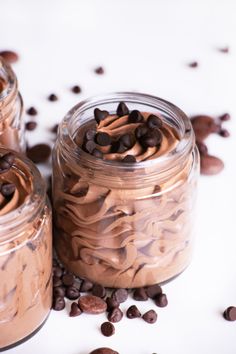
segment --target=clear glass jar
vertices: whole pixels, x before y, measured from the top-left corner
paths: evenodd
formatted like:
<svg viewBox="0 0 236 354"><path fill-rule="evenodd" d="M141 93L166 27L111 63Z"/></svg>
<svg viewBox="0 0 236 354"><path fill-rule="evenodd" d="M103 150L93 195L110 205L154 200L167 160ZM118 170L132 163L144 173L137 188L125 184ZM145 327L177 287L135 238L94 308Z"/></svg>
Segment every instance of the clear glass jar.
<svg viewBox="0 0 236 354"><path fill-rule="evenodd" d="M78 104L66 116L60 125L59 132L53 155L53 200L56 226L55 245L59 257L65 267L77 275L108 287L136 288L166 281L181 273L189 265L192 255L193 241L192 230L197 178L199 174L199 157L190 121L182 111L170 103L153 96L137 93L115 93L108 95L89 99ZM130 110L136 109L142 112L161 114L165 123L174 129L180 140L173 151L157 158L133 164L103 160L88 154L75 144L74 139L78 131L94 117L93 109L98 108L115 114L117 106L120 101L125 101Z"/></svg>
<svg viewBox="0 0 236 354"><path fill-rule="evenodd" d="M4 173L0 173L0 185L7 183L14 183L16 190L11 198L5 197L0 193L0 315L0 352L22 342L30 336L32 336L43 325L49 314L51 306L52 294L52 239L51 208L47 197L45 184L38 170L31 161L22 156L15 152L15 161L10 171ZM10 151L0 147L0 157Z"/></svg>
<svg viewBox="0 0 236 354"><path fill-rule="evenodd" d="M17 79L14 73L9 65L0 57L0 144L16 151L24 152L25 147L24 123L22 118L23 104L22 98L18 90L18 86Z"/></svg>

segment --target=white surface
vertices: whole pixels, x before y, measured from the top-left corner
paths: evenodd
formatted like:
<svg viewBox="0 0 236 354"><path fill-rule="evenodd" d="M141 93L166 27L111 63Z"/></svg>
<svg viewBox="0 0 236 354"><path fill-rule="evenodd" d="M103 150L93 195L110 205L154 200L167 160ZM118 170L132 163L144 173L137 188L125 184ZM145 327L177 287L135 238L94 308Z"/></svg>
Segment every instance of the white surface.
<svg viewBox="0 0 236 354"><path fill-rule="evenodd" d="M109 346L124 354L132 353L139 354L236 354L236 323L225 322L220 313L229 305L236 305L236 261L235 210L233 202L236 198L235 185L236 178L235 149L236 106L235 91L236 67L235 19L236 2L227 0L184 1L158 0L95 0L53 1L1 0L1 48L14 49L20 53L21 59L14 67L19 79L20 87L26 106L35 105L40 113L37 119L41 128L30 134L31 142L41 142L53 137L47 130L55 123L80 99L96 94L120 90L136 90L157 95L173 102L188 114L205 113L217 116L227 111L232 114L232 121L224 125L231 131L231 138L225 140L215 136L209 139L210 152L223 158L227 167L218 177L200 177L196 245L194 258L190 267L178 278L163 287L169 298L169 307L158 310L159 318L156 324L149 325L142 321L125 319L116 325L116 334L109 339L100 335L99 326L105 319L105 315L96 317L88 316L69 318L66 312L52 312L48 322L38 334L26 343L9 351L8 354L85 354L100 346ZM70 93L69 88L75 84L80 84L84 92L78 96ZM51 92L57 93L61 99L57 102L51 103L44 98ZM99 65L105 66L106 74L100 76L93 74L93 69ZM199 69L189 69L185 63L195 60L199 61ZM230 55L219 53L216 48L230 45ZM154 307L151 302L137 304L144 310ZM124 309L130 304L124 303Z"/></svg>

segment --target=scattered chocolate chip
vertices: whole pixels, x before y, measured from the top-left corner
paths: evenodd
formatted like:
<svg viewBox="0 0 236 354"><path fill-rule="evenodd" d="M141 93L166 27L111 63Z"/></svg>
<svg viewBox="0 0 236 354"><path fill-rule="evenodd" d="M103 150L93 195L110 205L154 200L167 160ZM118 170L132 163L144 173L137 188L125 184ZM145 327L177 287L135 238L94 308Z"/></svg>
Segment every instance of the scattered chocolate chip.
<svg viewBox="0 0 236 354"><path fill-rule="evenodd" d="M125 289L119 288L121 289L117 289L113 291L112 296L111 294L112 299L116 300L118 303L122 303L126 301L128 297L128 291Z"/></svg>
<svg viewBox="0 0 236 354"><path fill-rule="evenodd" d="M14 193L16 188L14 184L12 183L3 183L0 187L1 194L5 197L11 197Z"/></svg>
<svg viewBox="0 0 236 354"><path fill-rule="evenodd" d="M166 307L168 304L168 302L166 294L162 293L160 294L158 294L155 298L154 300L156 305L159 307Z"/></svg>
<svg viewBox="0 0 236 354"><path fill-rule="evenodd" d="M101 75L104 74L104 68L102 66L98 66L100 67L95 68L94 72L97 74Z"/></svg>
<svg viewBox="0 0 236 354"><path fill-rule="evenodd" d="M138 288L134 290L133 295L133 299L137 301L144 301L148 300L148 296L145 289L143 288Z"/></svg>
<svg viewBox="0 0 236 354"><path fill-rule="evenodd" d="M54 102L58 100L58 98L56 94L53 93L49 95L48 98L49 101Z"/></svg>
<svg viewBox="0 0 236 354"><path fill-rule="evenodd" d="M126 155L123 159L122 161L126 163L135 163L136 162L136 158L132 155Z"/></svg>
<svg viewBox="0 0 236 354"><path fill-rule="evenodd" d="M229 53L229 47L221 47L223 48L219 48L219 50L221 53L225 53L225 54Z"/></svg>
<svg viewBox="0 0 236 354"><path fill-rule="evenodd" d="M35 130L37 126L37 123L33 121L29 121L31 122L27 122L25 125L26 130L31 131Z"/></svg>
<svg viewBox="0 0 236 354"><path fill-rule="evenodd" d="M53 290L53 296L56 297L64 297L65 295L65 288L61 286L56 286L58 287L54 287Z"/></svg>
<svg viewBox="0 0 236 354"><path fill-rule="evenodd" d="M158 129L156 129L152 131L149 131L139 139L141 145L145 148L152 147L156 146L160 144L162 140L162 134L160 130Z"/></svg>
<svg viewBox="0 0 236 354"><path fill-rule="evenodd" d="M105 347L101 347L103 348L98 348L89 353L90 354L120 354L116 351L115 351L112 349Z"/></svg>
<svg viewBox="0 0 236 354"><path fill-rule="evenodd" d="M1 156L0 159L0 174L3 173L4 173L9 170L12 166L15 160L15 157L13 153L8 153L6 154Z"/></svg>
<svg viewBox="0 0 236 354"><path fill-rule="evenodd" d="M71 300L75 300L79 298L80 294L78 289L77 288L73 286L70 286L66 288L65 294L67 298Z"/></svg>
<svg viewBox="0 0 236 354"><path fill-rule="evenodd" d="M141 113L137 110L134 110L130 112L128 120L129 123L139 123L143 121L144 119Z"/></svg>
<svg viewBox="0 0 236 354"><path fill-rule="evenodd" d="M25 111L27 112L26 113L31 116L34 116L38 114L38 112L35 107L31 106L33 107L31 107Z"/></svg>
<svg viewBox="0 0 236 354"><path fill-rule="evenodd" d="M81 87L77 85L74 85L71 89L72 92L76 94L77 94L81 93Z"/></svg>
<svg viewBox="0 0 236 354"><path fill-rule="evenodd" d="M126 314L127 318L132 319L141 317L141 314L137 307L138 306L133 305L131 306L127 309L127 310Z"/></svg>
<svg viewBox="0 0 236 354"><path fill-rule="evenodd" d="M99 150L95 148L92 152L92 154L93 156L98 158L103 159L103 153Z"/></svg>
<svg viewBox="0 0 236 354"><path fill-rule="evenodd" d="M59 265L58 260L55 258L53 258L53 267L55 267Z"/></svg>
<svg viewBox="0 0 236 354"><path fill-rule="evenodd" d="M51 129L51 132L55 134L57 134L58 130L59 124L55 124Z"/></svg>
<svg viewBox="0 0 236 354"><path fill-rule="evenodd" d="M162 127L163 123L161 119L157 116L153 114L149 115L149 116L147 120L147 124L148 128L153 129Z"/></svg>
<svg viewBox="0 0 236 354"><path fill-rule="evenodd" d="M107 317L110 322L116 323L120 321L123 317L123 313L120 309L120 308L116 307L118 308L114 308L109 312L108 313Z"/></svg>
<svg viewBox="0 0 236 354"><path fill-rule="evenodd" d="M99 108L95 108L94 112L94 116L96 121L98 124L103 120L109 115L109 112L105 110L100 110Z"/></svg>
<svg viewBox="0 0 236 354"><path fill-rule="evenodd" d="M88 140L94 140L94 139L96 135L96 130L92 129L88 129L85 133L84 138Z"/></svg>
<svg viewBox="0 0 236 354"><path fill-rule="evenodd" d="M78 302L79 306L83 312L90 314L99 314L105 312L107 308L107 306L106 302L102 299L93 295L85 295L80 297Z"/></svg>
<svg viewBox="0 0 236 354"><path fill-rule="evenodd" d="M219 133L219 135L225 138L229 137L230 135L229 131L225 129L221 129Z"/></svg>
<svg viewBox="0 0 236 354"><path fill-rule="evenodd" d="M120 102L117 108L117 112L116 112L119 117L124 116L129 114L129 110L127 106L124 102Z"/></svg>
<svg viewBox="0 0 236 354"><path fill-rule="evenodd" d="M192 61L194 62L191 62L187 65L191 68L195 68L198 67L198 62L196 61Z"/></svg>
<svg viewBox="0 0 236 354"><path fill-rule="evenodd" d="M65 273L62 277L62 283L66 286L72 286L74 283L75 278L73 274L67 273L66 275Z"/></svg>
<svg viewBox="0 0 236 354"><path fill-rule="evenodd" d="M7 50L3 51L0 51L0 55L7 63L12 64L18 61L19 59L19 57L17 53L13 51Z"/></svg>
<svg viewBox="0 0 236 354"><path fill-rule="evenodd" d="M96 135L95 139L97 144L101 146L107 146L111 144L111 138L109 134L104 132L98 132Z"/></svg>
<svg viewBox="0 0 236 354"><path fill-rule="evenodd" d="M92 289L92 293L94 296L98 296L98 297L102 298L106 297L106 290L102 285L98 284L94 284L93 288Z"/></svg>
<svg viewBox="0 0 236 354"><path fill-rule="evenodd" d="M151 323L152 324L156 322L157 318L157 314L154 310L150 310L146 312L142 317L147 323Z"/></svg>
<svg viewBox="0 0 236 354"><path fill-rule="evenodd" d="M141 125L137 127L135 131L135 135L137 139L139 139L148 132L148 129L146 125Z"/></svg>
<svg viewBox="0 0 236 354"><path fill-rule="evenodd" d="M57 311L60 311L64 309L65 307L65 301L63 297L58 296L54 298L53 301L52 308Z"/></svg>
<svg viewBox="0 0 236 354"><path fill-rule="evenodd" d="M86 279L83 279L80 286L80 292L86 292L90 291L93 287L93 283L90 281Z"/></svg>
<svg viewBox="0 0 236 354"><path fill-rule="evenodd" d="M41 143L42 144L37 144L27 149L27 157L31 159L34 163L42 163L47 161L51 153L51 148L49 145Z"/></svg>
<svg viewBox="0 0 236 354"><path fill-rule="evenodd" d="M91 154L93 151L94 150L96 149L96 144L93 140L89 140L85 142L82 147L84 148L82 149Z"/></svg>
<svg viewBox="0 0 236 354"><path fill-rule="evenodd" d="M54 276L53 277L53 287L57 287L62 286L62 281L60 277Z"/></svg>
<svg viewBox="0 0 236 354"><path fill-rule="evenodd" d="M119 140L122 145L128 149L132 148L135 142L135 139L133 135L131 134L123 134L125 135L121 136Z"/></svg>
<svg viewBox="0 0 236 354"><path fill-rule="evenodd" d="M150 286L149 285L146 289L146 292L148 297L153 299L154 298L158 295L162 293L162 290L159 284L155 284Z"/></svg>
<svg viewBox="0 0 236 354"><path fill-rule="evenodd" d="M71 305L71 307L69 315L71 317L75 317L81 315L82 311L81 310L76 302L73 302Z"/></svg>
<svg viewBox="0 0 236 354"><path fill-rule="evenodd" d="M62 268L57 265L58 266L54 267L53 271L53 275L60 278L63 274L63 272Z"/></svg>
<svg viewBox="0 0 236 354"><path fill-rule="evenodd" d="M220 125L216 123L216 122L212 117L204 115L200 115L193 117L191 120L192 125L196 136L196 140L198 141L202 141L206 139L211 133L219 133L220 129L221 129Z"/></svg>
<svg viewBox="0 0 236 354"><path fill-rule="evenodd" d="M207 155L208 153L208 149L205 143L203 142L196 141L196 144L198 148L200 155Z"/></svg>
<svg viewBox="0 0 236 354"><path fill-rule="evenodd" d="M107 305L107 308L108 312L109 312L115 308L118 308L119 307L119 303L115 300L110 297L107 297L106 301Z"/></svg>
<svg viewBox="0 0 236 354"><path fill-rule="evenodd" d="M231 321L236 321L236 307L232 306L229 307L224 311L223 315L226 320Z"/></svg>
<svg viewBox="0 0 236 354"><path fill-rule="evenodd" d="M214 156L208 155L202 155L200 159L200 170L201 174L206 175L214 175L219 173L223 170L224 166L224 164L222 160Z"/></svg>
<svg viewBox="0 0 236 354"><path fill-rule="evenodd" d="M102 322L101 328L101 332L103 335L108 337L113 335L115 332L115 328L113 324L109 322L104 322L103 324Z"/></svg>
<svg viewBox="0 0 236 354"><path fill-rule="evenodd" d="M226 113L224 114L219 117L220 121L228 121L232 118L231 117L229 113Z"/></svg>

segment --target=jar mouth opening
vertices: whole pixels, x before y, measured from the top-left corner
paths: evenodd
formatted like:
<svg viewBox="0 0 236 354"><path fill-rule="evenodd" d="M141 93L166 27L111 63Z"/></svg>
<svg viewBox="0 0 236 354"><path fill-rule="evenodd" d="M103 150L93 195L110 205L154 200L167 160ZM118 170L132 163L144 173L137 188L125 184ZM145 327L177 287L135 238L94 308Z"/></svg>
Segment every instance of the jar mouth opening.
<svg viewBox="0 0 236 354"><path fill-rule="evenodd" d="M95 96L82 101L72 108L65 117L59 127L59 137L65 137L63 142L67 151L69 152L71 157L76 160L86 159L86 163L91 165L93 169L100 166L102 163L102 166L117 169L124 172L129 171L132 166L135 170L144 169L155 166L162 166L162 170L165 164L170 164L172 160L178 162L178 159L190 152L193 148L194 134L190 120L183 111L173 104L158 97L143 93L131 92L115 92L108 94ZM111 104L118 103L123 100L125 103L140 104L144 105L147 109L149 107L157 111L163 115L164 120L170 118L176 125L179 130L180 136L180 140L172 150L165 154L154 159L147 160L133 164L116 161L102 160L91 155L86 152L74 142L74 136L73 125L76 118L80 121L80 116L88 109L93 109L101 105L110 103Z"/></svg>

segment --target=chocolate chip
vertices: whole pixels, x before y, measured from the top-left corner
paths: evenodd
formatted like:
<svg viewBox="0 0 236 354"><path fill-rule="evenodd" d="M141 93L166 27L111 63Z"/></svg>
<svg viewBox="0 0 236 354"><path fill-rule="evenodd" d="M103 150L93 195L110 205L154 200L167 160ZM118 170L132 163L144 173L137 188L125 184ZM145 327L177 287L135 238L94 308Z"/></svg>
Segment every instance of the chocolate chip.
<svg viewBox="0 0 236 354"><path fill-rule="evenodd" d="M48 98L49 101L54 102L58 100L58 98L56 94L53 93L49 95Z"/></svg>
<svg viewBox="0 0 236 354"><path fill-rule="evenodd" d="M224 166L224 164L222 160L214 156L208 155L202 155L200 161L200 170L201 174L206 175L214 175L219 173L223 170Z"/></svg>
<svg viewBox="0 0 236 354"><path fill-rule="evenodd" d="M98 132L96 135L95 139L97 144L101 146L107 146L111 144L111 138L109 134L104 132Z"/></svg>
<svg viewBox="0 0 236 354"><path fill-rule="evenodd" d="M201 142L198 142L197 140L196 144L198 148L200 155L207 155L208 153L208 149L205 143Z"/></svg>
<svg viewBox="0 0 236 354"><path fill-rule="evenodd" d="M79 298L79 306L83 312L90 314L99 314L105 312L107 308L107 306L106 302L102 299L93 295L84 295Z"/></svg>
<svg viewBox="0 0 236 354"><path fill-rule="evenodd" d="M81 310L76 302L73 302L71 305L71 307L69 315L71 317L75 317L81 315L82 311Z"/></svg>
<svg viewBox="0 0 236 354"><path fill-rule="evenodd" d="M194 62L190 62L188 65L189 67L194 68L198 67L198 62L196 61L192 61Z"/></svg>
<svg viewBox="0 0 236 354"><path fill-rule="evenodd" d="M138 288L134 290L133 295L133 299L137 301L144 301L148 300L148 296L145 289L143 288Z"/></svg>
<svg viewBox="0 0 236 354"><path fill-rule="evenodd" d="M139 139L148 132L148 129L146 125L142 125L138 126L135 130L135 135L137 139Z"/></svg>
<svg viewBox="0 0 236 354"><path fill-rule="evenodd" d="M13 153L8 153L6 154L1 156L0 159L0 174L5 172L9 170L12 166L15 160L15 157Z"/></svg>
<svg viewBox="0 0 236 354"><path fill-rule="evenodd" d="M221 129L219 124L217 124L213 118L209 116L204 115L200 115L192 118L191 121L197 141L202 141L206 139L211 133L219 133L220 129Z"/></svg>
<svg viewBox="0 0 236 354"><path fill-rule="evenodd" d="M62 285L62 281L60 277L54 276L53 277L53 287L58 287Z"/></svg>
<svg viewBox="0 0 236 354"><path fill-rule="evenodd" d="M27 149L27 157L31 159L34 163L42 163L47 161L51 153L51 148L49 145L41 143L42 144L37 144Z"/></svg>
<svg viewBox="0 0 236 354"><path fill-rule="evenodd" d="M162 293L162 290L159 284L155 284L150 286L149 285L146 289L146 292L148 297L153 299L154 298L158 295Z"/></svg>
<svg viewBox="0 0 236 354"><path fill-rule="evenodd" d="M126 155L123 159L122 161L126 163L135 163L136 162L136 158L132 155Z"/></svg>
<svg viewBox="0 0 236 354"><path fill-rule="evenodd" d="M167 297L166 294L162 293L162 294L157 295L154 300L155 300L155 304L159 307L166 307L168 303Z"/></svg>
<svg viewBox="0 0 236 354"><path fill-rule="evenodd" d="M219 133L219 135L225 138L229 137L230 135L229 131L225 129L221 129Z"/></svg>
<svg viewBox="0 0 236 354"><path fill-rule="evenodd" d="M126 151L127 149L119 140L117 141L113 141L111 145L111 152L116 153L122 153Z"/></svg>
<svg viewBox="0 0 236 354"><path fill-rule="evenodd" d="M31 131L35 130L37 126L37 123L33 121L29 121L31 122L27 122L25 125L26 130Z"/></svg>
<svg viewBox="0 0 236 354"><path fill-rule="evenodd" d="M95 108L94 112L94 116L96 121L98 124L103 120L109 115L109 112L105 110L100 110L99 108Z"/></svg>
<svg viewBox="0 0 236 354"><path fill-rule="evenodd" d="M163 123L161 119L157 116L152 114L150 115L149 116L147 120L147 124L148 128L153 129L162 127Z"/></svg>
<svg viewBox="0 0 236 354"><path fill-rule="evenodd" d="M96 148L96 144L93 140L89 140L85 142L82 147L84 148L82 149L89 153L91 154Z"/></svg>
<svg viewBox="0 0 236 354"><path fill-rule="evenodd" d="M107 317L110 322L116 323L120 321L123 317L123 312L119 309L121 308L115 308L113 309L109 312L108 313Z"/></svg>
<svg viewBox="0 0 236 354"><path fill-rule="evenodd" d="M150 310L146 312L142 317L144 320L145 321L148 323L152 324L156 322L157 318L157 314L154 310Z"/></svg>
<svg viewBox="0 0 236 354"><path fill-rule="evenodd" d="M95 148L92 152L92 154L93 156L98 158L103 159L103 153L99 150Z"/></svg>
<svg viewBox="0 0 236 354"><path fill-rule="evenodd" d="M158 129L156 129L152 131L149 131L139 139L141 145L145 148L152 147L156 146L160 144L162 140L162 134L160 130Z"/></svg>
<svg viewBox="0 0 236 354"><path fill-rule="evenodd" d="M65 307L65 301L63 297L58 296L54 298L53 301L52 308L57 311L60 311L64 309Z"/></svg>
<svg viewBox="0 0 236 354"><path fill-rule="evenodd" d="M77 85L76 85L72 87L71 90L73 93L77 94L81 93L81 87Z"/></svg>
<svg viewBox="0 0 236 354"><path fill-rule="evenodd" d="M96 130L93 129L89 129L85 132L85 136L84 134L85 139L90 140L94 140L94 139L96 135Z"/></svg>
<svg viewBox="0 0 236 354"><path fill-rule="evenodd" d="M53 275L60 278L63 274L63 271L61 267L57 266L55 267L54 267L53 271Z"/></svg>
<svg viewBox="0 0 236 354"><path fill-rule="evenodd" d="M71 300L75 300L79 298L80 294L78 289L77 288L73 286L70 286L66 288L65 294L67 298Z"/></svg>
<svg viewBox="0 0 236 354"><path fill-rule="evenodd" d="M103 335L108 337L113 335L115 332L115 328L113 324L109 322L104 322L103 324L102 322L101 328L101 332Z"/></svg>
<svg viewBox="0 0 236 354"><path fill-rule="evenodd" d="M107 305L107 310L110 311L114 309L114 308L118 308L119 307L119 303L115 300L110 297L107 297L106 301Z"/></svg>
<svg viewBox="0 0 236 354"><path fill-rule="evenodd" d="M141 113L137 110L134 110L130 112L128 120L129 123L139 123L143 121L144 119Z"/></svg>
<svg viewBox="0 0 236 354"><path fill-rule="evenodd" d="M86 292L90 291L93 287L93 283L90 281L86 279L82 280L80 287L80 292Z"/></svg>
<svg viewBox="0 0 236 354"><path fill-rule="evenodd" d="M31 106L33 107L30 107L30 108L26 110L26 113L31 116L34 116L38 114L38 113L35 107Z"/></svg>
<svg viewBox="0 0 236 354"><path fill-rule="evenodd" d="M223 315L226 320L231 321L236 321L236 307L232 306L229 307L225 310Z"/></svg>
<svg viewBox="0 0 236 354"><path fill-rule="evenodd" d="M117 108L117 112L116 112L119 117L124 116L129 114L129 110L127 106L124 102L120 102Z"/></svg>
<svg viewBox="0 0 236 354"><path fill-rule="evenodd" d="M225 53L225 54L229 53L229 47L221 47L223 48L219 48L219 50L221 53Z"/></svg>
<svg viewBox="0 0 236 354"><path fill-rule="evenodd" d="M51 263L53 263L53 267L55 267L59 265L58 260L55 258L53 258L53 262Z"/></svg>
<svg viewBox="0 0 236 354"><path fill-rule="evenodd" d="M224 114L219 117L220 121L228 121L232 118L231 117L229 113L226 113Z"/></svg>
<svg viewBox="0 0 236 354"><path fill-rule="evenodd" d="M96 74L102 75L103 73L104 75L104 68L101 66L98 67L94 69L96 70L94 70Z"/></svg>
<svg viewBox="0 0 236 354"><path fill-rule="evenodd" d="M19 59L19 57L17 53L13 51L7 50L3 51L2 52L1 50L0 55L7 63L12 64L18 61Z"/></svg>
<svg viewBox="0 0 236 354"><path fill-rule="evenodd" d="M64 297L65 295L65 291L64 287L60 286L56 286L58 287L54 287L53 290L53 296L56 297Z"/></svg>
<svg viewBox="0 0 236 354"><path fill-rule="evenodd" d="M102 348L98 348L89 353L90 354L120 354L116 351L115 351L112 349L105 347L100 347Z"/></svg>
<svg viewBox="0 0 236 354"><path fill-rule="evenodd" d="M132 148L133 144L134 146L135 141L134 136L131 134L123 134L125 135L121 136L119 140L122 145L128 149Z"/></svg>
<svg viewBox="0 0 236 354"><path fill-rule="evenodd" d="M127 317L128 318L130 319L137 318L141 317L141 314L137 307L138 306L133 305L131 306L127 309L126 315Z"/></svg>
<svg viewBox="0 0 236 354"><path fill-rule="evenodd" d="M62 281L65 286L72 286L74 283L75 278L73 274L67 273L68 274L64 274L62 277Z"/></svg>
<svg viewBox="0 0 236 354"><path fill-rule="evenodd" d="M116 300L118 303L122 303L126 301L128 297L128 291L125 289L119 288L121 289L117 289L113 291L112 296L111 294L112 299Z"/></svg>
<svg viewBox="0 0 236 354"><path fill-rule="evenodd" d="M59 124L55 124L51 129L50 131L55 134L57 134L58 130Z"/></svg>
<svg viewBox="0 0 236 354"><path fill-rule="evenodd" d="M16 188L14 184L12 183L3 183L0 187L1 194L5 197L11 197L14 193Z"/></svg>
<svg viewBox="0 0 236 354"><path fill-rule="evenodd" d="M94 296L98 296L98 297L102 298L106 297L106 290L102 285L98 284L94 284L93 288L92 289L92 293Z"/></svg>

